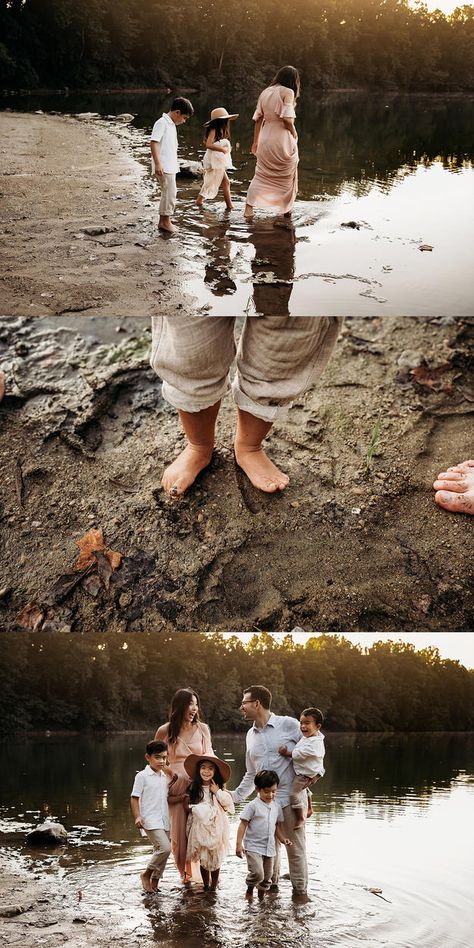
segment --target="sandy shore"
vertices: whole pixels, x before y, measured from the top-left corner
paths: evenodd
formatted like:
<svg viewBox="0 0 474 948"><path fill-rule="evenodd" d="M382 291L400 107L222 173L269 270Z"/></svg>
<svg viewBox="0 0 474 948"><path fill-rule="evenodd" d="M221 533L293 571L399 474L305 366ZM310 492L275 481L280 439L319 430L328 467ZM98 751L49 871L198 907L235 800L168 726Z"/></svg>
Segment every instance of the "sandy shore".
<svg viewBox="0 0 474 948"><path fill-rule="evenodd" d="M71 628L75 631L226 631L313 629L337 632L469 631L473 629L474 585L468 550L472 541L472 517L444 512L433 501L432 481L447 465L472 456L472 357L474 321L348 320L321 384L292 405L276 425L269 441L270 454L290 476L290 488L279 496L258 493L234 464L232 450L234 411L230 396L224 400L219 421L217 450L210 466L183 499L173 503L160 489L161 472L183 444L174 411L162 401L160 384L146 361L150 342L148 320L55 319L7 319L0 328L0 362L6 374L6 395L0 407L0 459L4 472L0 492L4 531L0 567L6 592L0 600L0 619L8 629L28 601L36 602L46 628ZM78 557L75 541L91 527L102 528L108 544L124 556L109 588L92 597L81 585L58 597L56 584ZM367 454L377 421L381 426L368 470ZM18 501L18 464L24 488ZM409 366L425 360L417 376Z"/></svg>
<svg viewBox="0 0 474 948"><path fill-rule="evenodd" d="M78 313L115 315L120 314L142 315L159 312L163 305L169 310L179 300L183 305L179 242L160 237L157 228L157 206L150 201L150 190L146 185L147 170L130 155L116 134L104 126L71 118L50 115L0 112L2 217L1 239L2 273L0 280L0 315L30 315Z"/></svg>

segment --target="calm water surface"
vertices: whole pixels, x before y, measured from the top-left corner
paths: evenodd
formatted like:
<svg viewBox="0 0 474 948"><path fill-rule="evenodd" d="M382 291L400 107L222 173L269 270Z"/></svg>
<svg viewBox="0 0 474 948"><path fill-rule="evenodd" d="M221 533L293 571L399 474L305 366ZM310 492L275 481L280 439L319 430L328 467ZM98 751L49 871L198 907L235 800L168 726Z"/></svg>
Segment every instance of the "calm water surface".
<svg viewBox="0 0 474 948"><path fill-rule="evenodd" d="M250 225L242 220L246 192L254 170L254 159L249 154L253 131L252 118L255 95L238 102L224 93L210 100L192 97L197 111L192 121L179 130L180 157L194 160L203 158L202 127L212 107L222 100L230 111L240 111L234 129L232 188L236 210L228 214L221 199L207 203L202 212L194 205L201 181L181 178L176 217L189 266L186 287L205 311L218 315L263 314L278 315L383 315L470 316L474 286L471 261L474 238L474 96L450 97L338 94L315 98L303 94L297 116L300 155L299 192L290 231L276 226L274 214L259 211ZM64 111L96 111L103 115L128 111L135 115L133 126L123 132L136 157L148 167L148 135L154 120L171 102L153 95L117 96L90 96L13 98L7 103L16 108L40 108ZM158 188L150 177L147 185L151 201L158 201ZM433 251L419 251L421 245L433 246ZM358 228L341 226L353 222Z"/></svg>
<svg viewBox="0 0 474 948"><path fill-rule="evenodd" d="M327 734L327 774L314 790L315 813L307 827L311 901L302 906L292 903L290 881L283 879L278 894L250 905L245 900L245 864L230 854L223 867L217 896L204 895L199 885L184 891L170 859L159 896L142 896L137 875L146 863L150 846L134 832L128 800L134 772L142 767L142 749L148 735L119 735L111 737L39 738L0 747L2 782L0 820L2 856L13 856L32 871L63 875L84 894L84 911L113 911L114 931L143 936L144 943L159 942L177 948L203 945L225 948L263 945L320 946L423 948L467 948L472 945L474 866L474 735L381 735ZM32 851L24 847L24 833L46 815L60 819L71 835L63 853ZM235 786L244 770L244 736L215 738L216 752L230 761L233 771L231 786ZM372 887L382 888L383 899L367 891ZM237 828L238 815L232 819L232 842Z"/></svg>

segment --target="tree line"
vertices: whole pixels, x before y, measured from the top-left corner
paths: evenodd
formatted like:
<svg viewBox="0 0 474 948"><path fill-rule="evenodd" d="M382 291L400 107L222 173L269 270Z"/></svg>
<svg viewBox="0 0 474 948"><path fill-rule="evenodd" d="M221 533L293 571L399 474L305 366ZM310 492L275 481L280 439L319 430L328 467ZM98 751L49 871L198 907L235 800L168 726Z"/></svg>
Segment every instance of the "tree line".
<svg viewBox="0 0 474 948"><path fill-rule="evenodd" d="M216 87L237 91L265 85L278 66L290 62L300 67L305 88L359 87L404 90L468 90L474 88L474 6L461 4L448 18L439 11L429 13L422 1L413 9L407 0L296 0L291 4L278 0L226 0L226 4L212 0L11 0L0 0L0 84L7 89L31 88L132 87L163 88L191 87L203 91Z"/></svg>
<svg viewBox="0 0 474 948"><path fill-rule="evenodd" d="M412 645L395 642L379 642L366 650L335 635L309 636L305 644L296 644L289 635L279 642L264 632L248 640L196 633L111 635L48 632L44 633L2 633L0 637L0 728L6 736L17 730L97 730L152 729L167 718L167 709L172 695L178 687L194 687L200 696L203 714L214 732L247 729L239 711L243 689L250 684L265 684L272 692L275 712L297 716L307 706L317 706L324 712L326 729L369 731L474 730L474 670L467 670L458 661L442 660L435 647L416 652Z"/></svg>

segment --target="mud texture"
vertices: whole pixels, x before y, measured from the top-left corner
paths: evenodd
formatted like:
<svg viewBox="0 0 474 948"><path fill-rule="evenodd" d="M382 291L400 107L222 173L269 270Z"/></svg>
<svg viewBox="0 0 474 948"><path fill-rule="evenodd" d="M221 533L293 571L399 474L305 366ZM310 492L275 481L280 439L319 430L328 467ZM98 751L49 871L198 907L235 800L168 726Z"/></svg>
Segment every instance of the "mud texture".
<svg viewBox="0 0 474 948"><path fill-rule="evenodd" d="M163 239L158 230L158 208L150 199L153 193L148 168L133 158L126 144L127 129L104 122L81 122L72 117L0 112L2 223L0 229L2 272L0 276L0 313L5 315L88 314L149 314L184 306L182 285L184 263L180 241Z"/></svg>
<svg viewBox="0 0 474 948"><path fill-rule="evenodd" d="M472 455L474 321L404 319L349 319L321 384L288 409L268 440L270 455L291 475L290 489L276 496L257 492L234 463L232 448L234 412L230 396L224 402L218 427L218 444L211 465L184 498L172 501L160 489L162 469L184 444L174 411L162 401L159 381L148 366L149 329L147 319L3 319L0 326L0 366L5 374L6 392L0 407L1 509L2 522L0 620L4 628L18 628L17 617L28 603L34 604L19 626L80 631L237 631L302 629L334 632L473 631L472 517L445 512L434 504L431 485L439 471ZM106 546L123 554L122 566L100 584L74 574L78 539L92 527L103 530Z"/></svg>

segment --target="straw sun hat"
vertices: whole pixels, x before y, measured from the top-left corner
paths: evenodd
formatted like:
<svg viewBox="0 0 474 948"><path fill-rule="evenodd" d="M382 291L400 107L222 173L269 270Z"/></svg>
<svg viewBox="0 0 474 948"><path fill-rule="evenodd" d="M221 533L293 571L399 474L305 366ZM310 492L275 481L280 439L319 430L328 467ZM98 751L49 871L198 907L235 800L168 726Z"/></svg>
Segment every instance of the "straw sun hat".
<svg viewBox="0 0 474 948"><path fill-rule="evenodd" d="M209 125L213 121L219 119L223 119L232 120L236 119L239 115L239 113L229 114L226 109L222 107L218 107L211 111L211 118L203 125Z"/></svg>
<svg viewBox="0 0 474 948"><path fill-rule="evenodd" d="M225 783L229 780L231 772L230 766L225 762L216 757L208 755L200 755L192 754L187 756L184 762L184 767L188 775L192 778L194 778L197 765L205 761L214 764L219 769L224 783Z"/></svg>

